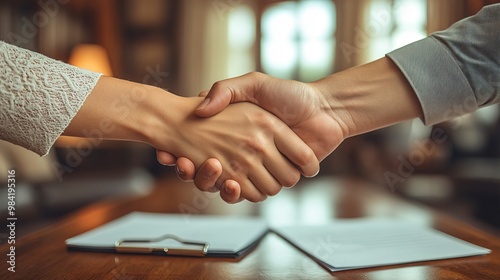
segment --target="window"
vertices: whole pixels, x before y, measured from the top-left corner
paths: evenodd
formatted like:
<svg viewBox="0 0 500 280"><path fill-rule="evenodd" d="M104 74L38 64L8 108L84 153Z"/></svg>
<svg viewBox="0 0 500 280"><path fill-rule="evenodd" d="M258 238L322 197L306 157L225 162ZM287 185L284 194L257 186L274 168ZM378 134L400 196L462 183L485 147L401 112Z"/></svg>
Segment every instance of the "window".
<svg viewBox="0 0 500 280"><path fill-rule="evenodd" d="M370 61L383 57L388 52L423 38L426 36L426 23L427 19L426 12L426 0L372 0L365 17L367 29L373 33L372 40L369 47L367 60Z"/></svg>
<svg viewBox="0 0 500 280"><path fill-rule="evenodd" d="M294 79L304 81L312 81L331 74L333 68L335 44L334 36L335 30L335 7L333 1L319 0L310 0L306 1L288 1L273 5L263 11L261 29L262 34L261 43L261 64L264 72L273 76L288 79Z"/></svg>
<svg viewBox="0 0 500 280"><path fill-rule="evenodd" d="M254 11L249 7L245 5L241 5L231 10L228 17L228 53L227 72L229 77L239 76L248 72L254 71L256 67L255 64L254 48L255 42L255 25L256 27Z"/></svg>

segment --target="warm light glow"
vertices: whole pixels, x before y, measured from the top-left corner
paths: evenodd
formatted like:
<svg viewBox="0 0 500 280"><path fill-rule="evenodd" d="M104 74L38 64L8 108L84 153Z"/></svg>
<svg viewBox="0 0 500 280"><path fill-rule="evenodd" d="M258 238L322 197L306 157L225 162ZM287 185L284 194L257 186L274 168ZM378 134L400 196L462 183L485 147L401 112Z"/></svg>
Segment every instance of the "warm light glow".
<svg viewBox="0 0 500 280"><path fill-rule="evenodd" d="M72 52L69 60L69 64L85 69L92 71L101 73L107 76L112 76L111 68L106 50L102 46L98 45L90 44L82 44L75 47Z"/></svg>

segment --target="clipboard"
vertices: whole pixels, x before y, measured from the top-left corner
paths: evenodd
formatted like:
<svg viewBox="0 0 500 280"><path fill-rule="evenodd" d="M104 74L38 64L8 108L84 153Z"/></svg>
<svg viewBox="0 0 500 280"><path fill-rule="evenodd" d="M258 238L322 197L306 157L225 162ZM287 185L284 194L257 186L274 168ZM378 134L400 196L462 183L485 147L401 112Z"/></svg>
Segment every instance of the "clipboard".
<svg viewBox="0 0 500 280"><path fill-rule="evenodd" d="M116 252L123 253L141 253L150 254L156 252L161 252L168 255L193 256L199 256L203 257L208 253L209 243L205 243L192 241L187 241L180 238L171 234L167 234L158 238L148 239L129 239L119 240L115 242L115 248ZM165 240L167 239L172 239L178 242L183 245L191 245L198 246L200 249L192 248L181 248L168 246L147 246L150 244L161 241ZM135 244L140 246L133 246L130 244ZM146 244L141 246L140 244Z"/></svg>
<svg viewBox="0 0 500 280"><path fill-rule="evenodd" d="M169 214L134 212L102 226L66 240L67 249L71 251L84 251L118 253L126 253L197 257L225 257L236 258L244 255L256 246L269 229L267 223L261 219L248 217L239 217Z"/></svg>

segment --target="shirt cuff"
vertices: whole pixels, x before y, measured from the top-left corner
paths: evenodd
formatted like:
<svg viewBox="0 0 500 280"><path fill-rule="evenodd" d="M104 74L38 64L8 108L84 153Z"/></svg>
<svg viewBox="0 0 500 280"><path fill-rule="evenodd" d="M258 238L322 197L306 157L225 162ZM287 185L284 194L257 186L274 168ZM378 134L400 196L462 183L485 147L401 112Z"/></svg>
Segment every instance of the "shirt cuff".
<svg viewBox="0 0 500 280"><path fill-rule="evenodd" d="M477 110L478 104L472 89L458 63L451 53L438 41L430 35L429 37L413 43L389 53L386 56L390 58L399 68L407 79L415 92L420 102L423 112L423 121L426 125L430 125L442 122L467 113Z"/></svg>

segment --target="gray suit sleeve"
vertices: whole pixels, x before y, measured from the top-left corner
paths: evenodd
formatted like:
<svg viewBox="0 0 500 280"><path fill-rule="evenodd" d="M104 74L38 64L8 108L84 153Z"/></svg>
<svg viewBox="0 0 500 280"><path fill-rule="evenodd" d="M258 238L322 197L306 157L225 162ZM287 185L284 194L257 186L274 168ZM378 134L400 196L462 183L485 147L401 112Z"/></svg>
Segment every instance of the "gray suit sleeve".
<svg viewBox="0 0 500 280"><path fill-rule="evenodd" d="M424 113L424 123L429 125L445 121L474 111L481 107L493 104L500 103L500 4L496 4L485 7L476 15L457 22L446 30L434 33L426 38L386 54L400 69L406 77L416 93Z"/></svg>

